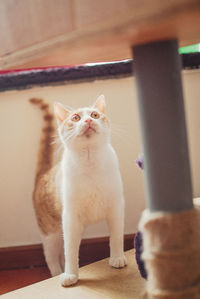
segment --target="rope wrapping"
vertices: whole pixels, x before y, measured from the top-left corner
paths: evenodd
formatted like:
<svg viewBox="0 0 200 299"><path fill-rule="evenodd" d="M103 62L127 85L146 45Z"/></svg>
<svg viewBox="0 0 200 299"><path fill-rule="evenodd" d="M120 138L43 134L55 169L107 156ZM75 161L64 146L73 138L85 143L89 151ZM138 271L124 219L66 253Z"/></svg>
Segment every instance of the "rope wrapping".
<svg viewBox="0 0 200 299"><path fill-rule="evenodd" d="M146 298L155 299L194 299L200 299L200 210L196 209L175 213L168 213L144 211L140 220L139 229L143 235L143 251L142 255L148 275Z"/></svg>

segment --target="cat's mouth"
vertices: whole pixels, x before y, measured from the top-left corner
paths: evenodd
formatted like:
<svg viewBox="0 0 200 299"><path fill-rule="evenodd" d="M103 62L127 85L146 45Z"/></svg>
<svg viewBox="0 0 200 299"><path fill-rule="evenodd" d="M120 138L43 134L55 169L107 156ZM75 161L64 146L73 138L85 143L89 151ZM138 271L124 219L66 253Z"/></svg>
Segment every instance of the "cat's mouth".
<svg viewBox="0 0 200 299"><path fill-rule="evenodd" d="M86 137L90 137L92 134L96 133L95 127L94 129L90 124L89 126L84 129L83 131L83 135L88 136Z"/></svg>

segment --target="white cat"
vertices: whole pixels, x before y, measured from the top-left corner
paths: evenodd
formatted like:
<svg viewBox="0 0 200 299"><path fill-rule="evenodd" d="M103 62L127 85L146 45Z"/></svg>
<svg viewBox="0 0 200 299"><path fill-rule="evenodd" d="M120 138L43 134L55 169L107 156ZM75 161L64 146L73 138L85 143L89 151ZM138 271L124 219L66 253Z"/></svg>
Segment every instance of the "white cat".
<svg viewBox="0 0 200 299"><path fill-rule="evenodd" d="M63 157L60 163L55 167L42 174L36 189L40 189L40 191L35 193L35 199L36 215L39 208L37 201L41 208L42 198L54 200L54 209L58 211L57 216L61 210L62 216L62 226L64 241L64 254L65 262L64 273L61 274L60 278L62 286L69 286L75 284L78 280L78 265L79 248L83 232L87 225L103 220L107 221L110 234L110 257L109 264L116 268L124 267L127 263L123 249L124 217L124 201L123 188L116 154L110 142L110 124L108 119L105 114L105 99L103 95L98 98L93 107L76 109L76 110L67 109L61 103L55 103L54 108L55 115L57 119L59 136L64 147ZM47 228L42 228L44 244L44 250L48 264L52 274L58 274L62 268L62 263L60 258L56 261L55 257L48 258L53 255L49 253L47 247L51 247L50 244L56 241L60 244L60 226L56 225L56 231L52 232L48 227L49 224L47 220ZM41 196L41 183L44 187L45 181L47 186L46 190L47 196ZM58 190L55 195L52 188L52 182L55 182L55 175L57 183L56 190ZM41 229L41 215L36 217L40 220L39 225ZM61 198L62 204L60 208L58 203ZM47 182L51 182L50 187ZM39 196L40 200L36 200Z"/></svg>

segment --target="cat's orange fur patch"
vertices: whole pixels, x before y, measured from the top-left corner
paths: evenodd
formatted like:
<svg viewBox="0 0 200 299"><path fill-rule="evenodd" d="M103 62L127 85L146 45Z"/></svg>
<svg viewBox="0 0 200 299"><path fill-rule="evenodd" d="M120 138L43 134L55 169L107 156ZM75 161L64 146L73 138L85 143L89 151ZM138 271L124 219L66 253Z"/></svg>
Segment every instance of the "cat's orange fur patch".
<svg viewBox="0 0 200 299"><path fill-rule="evenodd" d="M56 193L57 191L55 179L56 176L59 176L58 169L58 165L53 167L54 160L53 157L54 147L52 144L52 136L55 135L55 130L54 117L50 109L49 104L41 99L34 98L29 100L31 103L39 106L43 113L44 125L41 138L39 151L38 155L38 159L34 190L33 195L33 202L38 225L42 233L46 235L50 233L56 232L61 225L61 205L59 197Z"/></svg>
<svg viewBox="0 0 200 299"><path fill-rule="evenodd" d="M43 234L47 235L47 234L56 232L61 226L61 203L57 193L56 194L55 177L59 175L58 170L58 165L57 165L39 177L36 183L33 198L34 207L36 211L36 216L39 227Z"/></svg>

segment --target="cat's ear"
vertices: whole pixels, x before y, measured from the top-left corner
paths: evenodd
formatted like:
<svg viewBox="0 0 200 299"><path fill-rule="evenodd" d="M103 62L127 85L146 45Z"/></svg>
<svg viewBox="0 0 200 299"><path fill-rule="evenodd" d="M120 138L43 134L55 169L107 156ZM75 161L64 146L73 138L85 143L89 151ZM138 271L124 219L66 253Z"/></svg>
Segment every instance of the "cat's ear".
<svg viewBox="0 0 200 299"><path fill-rule="evenodd" d="M106 105L105 101L105 97L104 95L100 95L97 99L93 106L95 108L99 110L100 112L105 113Z"/></svg>
<svg viewBox="0 0 200 299"><path fill-rule="evenodd" d="M59 123L62 123L68 116L70 112L70 110L66 109L61 103L57 102L55 102L54 105L54 112L57 119Z"/></svg>

